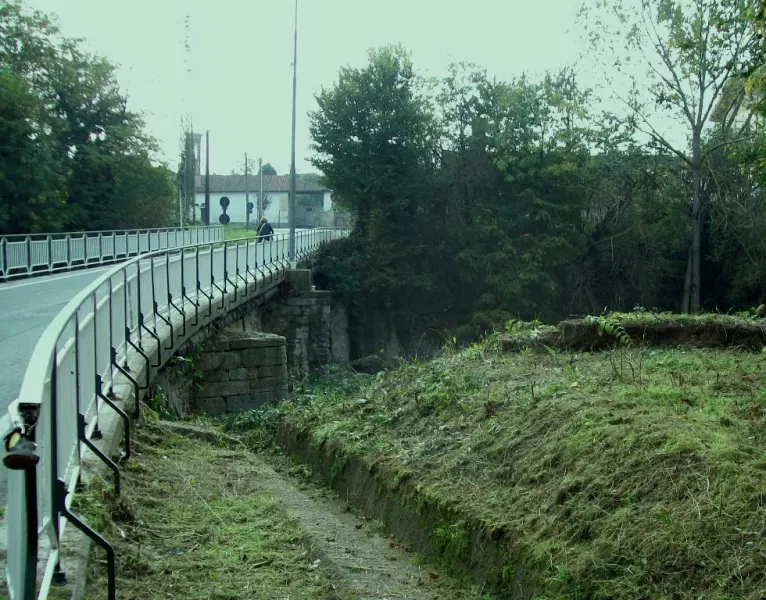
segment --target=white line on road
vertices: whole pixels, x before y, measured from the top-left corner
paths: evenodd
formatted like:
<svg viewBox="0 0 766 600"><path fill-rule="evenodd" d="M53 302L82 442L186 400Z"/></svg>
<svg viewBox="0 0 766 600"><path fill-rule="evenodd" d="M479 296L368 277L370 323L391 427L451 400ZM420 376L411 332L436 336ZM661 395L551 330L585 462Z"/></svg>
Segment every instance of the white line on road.
<svg viewBox="0 0 766 600"><path fill-rule="evenodd" d="M44 276L45 277L37 277L30 281L0 285L0 292L6 290L13 289L57 281L87 275L91 275L97 272L111 267L112 265L107 266L87 268L77 272L69 274Z"/></svg>

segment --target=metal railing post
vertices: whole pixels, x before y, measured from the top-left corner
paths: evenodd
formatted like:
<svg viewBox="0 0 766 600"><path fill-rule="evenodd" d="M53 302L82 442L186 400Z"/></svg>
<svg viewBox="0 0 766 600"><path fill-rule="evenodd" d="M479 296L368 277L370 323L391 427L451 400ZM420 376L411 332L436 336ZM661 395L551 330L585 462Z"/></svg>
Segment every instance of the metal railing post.
<svg viewBox="0 0 766 600"><path fill-rule="evenodd" d="M7 243L7 238L3 237L2 241L0 243L0 250L2 261L2 272L3 278L7 278L9 274L8 272L9 268L8 266Z"/></svg>
<svg viewBox="0 0 766 600"><path fill-rule="evenodd" d="M27 260L27 273L30 274L32 273L32 259L31 240L31 236L26 236Z"/></svg>
<svg viewBox="0 0 766 600"><path fill-rule="evenodd" d="M52 236L47 234L48 250L48 271L52 273L53 267L53 253L52 240Z"/></svg>
<svg viewBox="0 0 766 600"><path fill-rule="evenodd" d="M57 381L58 383L57 354L55 345L52 351L50 386L49 421L49 458L50 462L49 469L49 484L52 498L49 518L52 535L51 546L60 549L60 530L59 523L60 507L65 505L65 489L61 488L58 473L58 441L57 418L58 398ZM66 574L61 567L59 558L54 568L53 583L62 584L66 582Z"/></svg>

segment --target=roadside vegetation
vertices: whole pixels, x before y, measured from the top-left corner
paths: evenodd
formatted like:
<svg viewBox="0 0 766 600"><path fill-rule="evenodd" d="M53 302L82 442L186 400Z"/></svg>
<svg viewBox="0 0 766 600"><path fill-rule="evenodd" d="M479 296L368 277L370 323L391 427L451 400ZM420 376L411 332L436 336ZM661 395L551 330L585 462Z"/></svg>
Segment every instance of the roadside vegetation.
<svg viewBox="0 0 766 600"><path fill-rule="evenodd" d="M662 349L621 345L603 353L561 352L550 348L502 354L499 333L461 350L450 344L442 356L426 363L417 361L373 375L344 372L307 384L294 401L264 411L240 415L228 423L254 446L268 446L284 426L307 433L318 447L337 447L340 454L360 460L388 478L391 487L409 486L424 500L451 509L456 521L435 526L433 536L445 538L440 551L445 562L471 564L471 540L477 528L503 534L506 564L496 567L501 597L512 571L521 563L536 574L538 599L685 598L726 599L758 599L766 595L766 495L766 444L761 433L766 422L766 373L763 353L691 348Z"/></svg>
<svg viewBox="0 0 766 600"><path fill-rule="evenodd" d="M279 460L273 460L281 474L234 437L227 437L203 420L205 427L157 421L155 414L137 428L133 458L124 465L121 497L115 497L111 486L98 479L90 483L86 492L75 497L75 510L114 544L117 558L117 597L121 600L153 598L204 598L212 600L257 599L282 600L356 600L379 598L493 600L491 596L435 571L410 549L383 535L378 523L364 518L332 493L311 483L308 469L284 469ZM104 552L93 547L88 567L87 600L107 598Z"/></svg>
<svg viewBox="0 0 766 600"><path fill-rule="evenodd" d="M60 31L55 18L34 9L21 0L0 2L0 120L0 234L161 227L176 223L178 217L176 175L165 165L157 164L157 143L147 131L143 119L117 81L115 65L103 57L87 52L81 40L70 38Z"/></svg>
<svg viewBox="0 0 766 600"><path fill-rule="evenodd" d="M256 223L251 223L250 228L245 228L245 225L226 226L224 231L225 235L225 239L230 240L243 238L256 237L258 224Z"/></svg>
<svg viewBox="0 0 766 600"><path fill-rule="evenodd" d="M293 598L297 599L340 598L334 591L330 575L316 563L309 540L298 522L287 514L273 495L263 492L257 467L249 464L246 452L182 437L150 423L140 429L134 444L135 459L125 464L122 498L115 498L109 486L95 482L87 493L75 497L76 508L99 531L104 532L116 546L118 599L170 598ZM101 549L94 549L89 566L89 578L86 596L89 600L106 598L105 564Z"/></svg>
<svg viewBox="0 0 766 600"><path fill-rule="evenodd" d="M764 67L762 2L646 0L641 2L584 0L576 27L588 44L588 55L579 59L601 75L600 88L587 88L574 69L502 80L474 64L455 63L442 78L421 74L405 47L389 46L370 51L366 66L341 68L335 84L322 90L310 121L316 165L356 225L350 236L325 248L318 261L317 283L348 302L352 328L363 333L354 339L356 357L376 353L384 340L364 339L370 322L385 320L405 349L410 351L431 329L457 331L460 340L474 340L512 318L556 322L571 316L630 310L637 305L660 311L684 312L745 310L766 301L766 197L764 193Z"/></svg>

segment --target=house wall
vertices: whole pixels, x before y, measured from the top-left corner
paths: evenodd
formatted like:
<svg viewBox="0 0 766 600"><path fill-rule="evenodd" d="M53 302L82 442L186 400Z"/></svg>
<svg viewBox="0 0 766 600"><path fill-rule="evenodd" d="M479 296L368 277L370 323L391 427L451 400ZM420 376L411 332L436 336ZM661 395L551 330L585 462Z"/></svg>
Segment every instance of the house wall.
<svg viewBox="0 0 766 600"><path fill-rule="evenodd" d="M211 192L210 196L211 202L211 224L219 224L219 218L223 211L220 205L220 199L225 196L229 198L230 202L227 211L232 223L246 223L246 196L244 192ZM285 192L268 192L271 202L264 215L274 226L281 225L288 226L288 206L289 194ZM197 207L196 211L198 223L202 222L202 210L205 198L205 193L197 192L196 197ZM324 193L322 210L326 211L332 208L331 192L328 191ZM255 206L253 212L250 216L250 222L255 223L257 219L257 209ZM256 203L257 195L251 193L249 197L251 202ZM316 210L316 216L321 215L321 210ZM299 198L304 194L298 194Z"/></svg>

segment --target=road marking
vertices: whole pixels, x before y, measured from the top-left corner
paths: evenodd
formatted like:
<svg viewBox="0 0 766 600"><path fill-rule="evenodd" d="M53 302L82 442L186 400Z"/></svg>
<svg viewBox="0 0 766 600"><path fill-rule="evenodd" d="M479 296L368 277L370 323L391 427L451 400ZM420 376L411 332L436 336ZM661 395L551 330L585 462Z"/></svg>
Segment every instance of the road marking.
<svg viewBox="0 0 766 600"><path fill-rule="evenodd" d="M38 277L34 278L30 281L15 283L11 283L0 285L0 292L10 289L13 289L57 281L87 275L91 275L101 270L107 269L111 266L104 266L88 268L82 270L75 273L60 275L53 275L42 277Z"/></svg>

